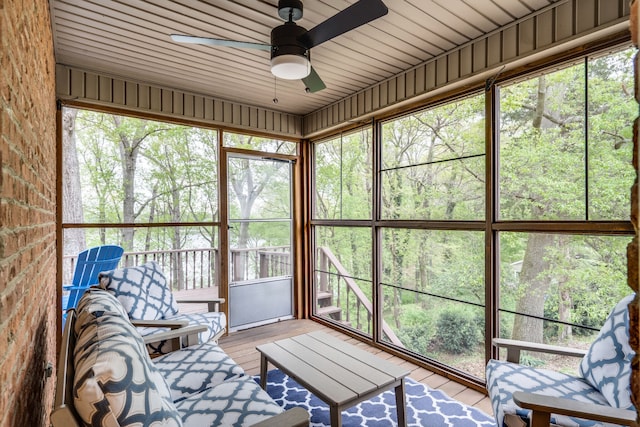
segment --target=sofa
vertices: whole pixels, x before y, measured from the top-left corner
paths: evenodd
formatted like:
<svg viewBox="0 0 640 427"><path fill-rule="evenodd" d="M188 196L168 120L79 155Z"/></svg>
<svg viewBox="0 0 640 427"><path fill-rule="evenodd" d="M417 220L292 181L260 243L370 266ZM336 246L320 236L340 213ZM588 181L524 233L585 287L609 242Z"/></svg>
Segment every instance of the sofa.
<svg viewBox="0 0 640 427"><path fill-rule="evenodd" d="M213 341L185 347L154 359L150 358L145 341L193 335L202 331L204 326L188 326L164 332L159 336L143 338L130 321L121 303L110 292L97 288L90 288L82 297L76 310L69 311L63 335L58 366L55 406L50 418L54 427L92 426L258 426L308 426L309 414L301 408L285 411Z"/></svg>

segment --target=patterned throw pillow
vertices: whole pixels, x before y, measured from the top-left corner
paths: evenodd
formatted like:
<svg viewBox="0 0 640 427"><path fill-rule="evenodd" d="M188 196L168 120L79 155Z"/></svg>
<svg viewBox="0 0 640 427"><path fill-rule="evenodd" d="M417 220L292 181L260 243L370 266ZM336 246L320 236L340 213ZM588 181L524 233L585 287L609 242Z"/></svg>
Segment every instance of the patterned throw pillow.
<svg viewBox="0 0 640 427"><path fill-rule="evenodd" d="M115 295L122 304L131 319L138 320L159 320L176 315L178 311L178 306L168 285L165 277L158 264L154 260L139 266L123 268L99 273L100 287L109 291Z"/></svg>
<svg viewBox="0 0 640 427"><path fill-rule="evenodd" d="M630 384L631 363L634 353L629 344L629 319L628 306L634 297L634 293L622 299L616 306L606 320L599 334L580 364L580 373L584 379L602 394L613 407L628 409L634 409L631 401Z"/></svg>
<svg viewBox="0 0 640 427"><path fill-rule="evenodd" d="M73 390L75 409L85 423L91 426L137 426L144 425L162 427L182 426L182 420L173 403L168 385L160 373L151 362L141 337L126 316L116 310L111 310L119 305L116 299L106 291L95 289L85 293L79 305L76 323L77 339L73 357L75 370Z"/></svg>

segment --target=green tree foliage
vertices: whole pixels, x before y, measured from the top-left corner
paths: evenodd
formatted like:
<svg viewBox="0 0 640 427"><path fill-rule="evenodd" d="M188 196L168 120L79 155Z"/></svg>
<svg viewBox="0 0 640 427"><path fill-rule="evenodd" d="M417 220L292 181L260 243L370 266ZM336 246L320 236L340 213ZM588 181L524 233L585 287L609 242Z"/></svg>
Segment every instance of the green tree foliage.
<svg viewBox="0 0 640 427"><path fill-rule="evenodd" d="M629 215L629 189L633 180L633 168L629 166L631 126L637 108L628 89L632 83L630 50L594 59L535 78L501 88L500 169L499 181L500 197L499 218L510 220L626 220ZM565 322L599 326L602 321L602 311L608 311L625 292L624 238L535 233L520 234L501 233L501 242L505 242L501 252L502 268L501 307L536 316L545 316ZM543 322L532 317L516 316L511 337L531 341L566 340L572 337L573 327L565 326L544 329L548 335L544 337ZM507 265L522 261L515 281ZM592 295L608 294L601 305L596 309Z"/></svg>
<svg viewBox="0 0 640 427"><path fill-rule="evenodd" d="M78 114L76 122L77 150L81 165L82 197L86 223L152 223L212 221L217 217L217 132L189 127L81 110ZM180 227L175 228L147 229L136 232L131 228L122 229L121 236L111 236L108 243L103 235L102 240L91 244L114 243L122 245L128 250L181 249L187 244L201 246L193 242L203 239L214 245L215 238L211 227L201 227L201 233L190 236L181 234Z"/></svg>
<svg viewBox="0 0 640 427"><path fill-rule="evenodd" d="M384 124L382 128L382 214L384 219L397 220L478 220L484 217L485 146L484 137L484 97L479 95L419 112ZM383 233L382 271L384 283L392 286L384 288L384 307L389 320L402 332L406 326L400 321L404 308L401 303L407 293L426 310L438 305L441 301L424 295L454 295L463 299L484 301L483 266L483 250L470 250L469 243L483 243L465 232L430 231L403 229L391 229Z"/></svg>
<svg viewBox="0 0 640 427"><path fill-rule="evenodd" d="M342 134L337 138L315 144L314 159L315 168L314 185L316 198L315 217L325 219L366 219L371 218L372 200L372 178L371 131L368 127L346 134Z"/></svg>
<svg viewBox="0 0 640 427"><path fill-rule="evenodd" d="M394 219L455 220L482 219L484 215L484 96L475 96L463 100L424 111L383 124L382 163L382 191L383 219Z"/></svg>

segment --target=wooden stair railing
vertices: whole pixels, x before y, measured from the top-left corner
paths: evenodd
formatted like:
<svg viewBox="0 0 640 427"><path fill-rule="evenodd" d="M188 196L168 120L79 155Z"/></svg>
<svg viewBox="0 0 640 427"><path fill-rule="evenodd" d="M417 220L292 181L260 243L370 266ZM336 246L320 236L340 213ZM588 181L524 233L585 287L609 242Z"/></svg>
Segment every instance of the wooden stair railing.
<svg viewBox="0 0 640 427"><path fill-rule="evenodd" d="M356 298L356 328L361 330L360 317L360 306L365 309L367 317L367 323L370 324L373 314L373 307L371 302L365 294L338 259L328 247L319 247L320 269L325 272L329 272L331 266L336 270L338 278L343 280L347 286L346 298L347 298L346 306L349 307L349 295L352 293ZM340 290L336 293L338 300L335 306L333 302L334 293L330 288L325 274L321 274L319 282L319 288L316 295L316 300L317 314L327 316L334 320L351 325L350 310L346 309L346 319L342 319L342 315L343 311L340 299ZM403 344L388 324L382 319L382 330L384 335L391 343L404 348Z"/></svg>

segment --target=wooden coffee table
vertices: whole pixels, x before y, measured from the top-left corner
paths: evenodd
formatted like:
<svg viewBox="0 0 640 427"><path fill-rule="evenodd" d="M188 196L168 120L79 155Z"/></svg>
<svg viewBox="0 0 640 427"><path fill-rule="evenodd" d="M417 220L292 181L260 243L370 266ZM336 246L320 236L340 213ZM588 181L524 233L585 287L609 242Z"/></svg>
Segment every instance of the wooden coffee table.
<svg viewBox="0 0 640 427"><path fill-rule="evenodd" d="M266 390L267 367L270 362L329 405L330 409L331 426L338 427L342 425L341 412L345 409L379 394L388 389L395 388L398 425L406 427L404 378L408 375L409 371L374 355L322 332L313 332L262 345L256 347L261 354L260 380L262 388Z"/></svg>

